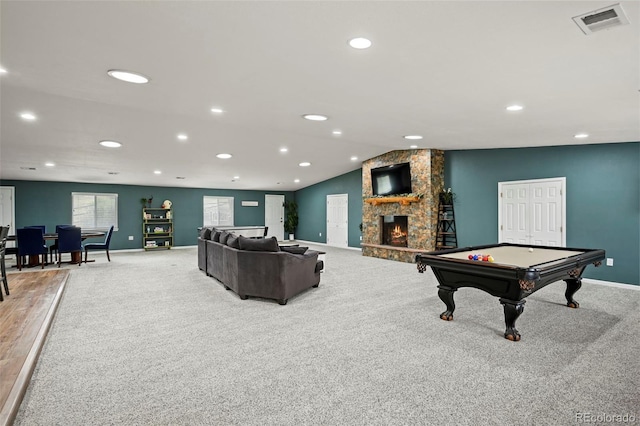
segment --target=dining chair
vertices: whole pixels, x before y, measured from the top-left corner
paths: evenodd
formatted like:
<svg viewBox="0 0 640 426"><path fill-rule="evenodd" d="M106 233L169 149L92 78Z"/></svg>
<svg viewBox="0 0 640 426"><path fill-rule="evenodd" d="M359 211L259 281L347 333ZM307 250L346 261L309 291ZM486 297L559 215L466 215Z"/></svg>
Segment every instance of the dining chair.
<svg viewBox="0 0 640 426"><path fill-rule="evenodd" d="M5 255L6 253L6 239L8 235L9 231L9 226L2 226L0 229L0 266L1 280L5 290L7 296L10 295L9 291L7 278L6 273ZM4 300L2 293L2 287L0 287L0 301Z"/></svg>
<svg viewBox="0 0 640 426"><path fill-rule="evenodd" d="M105 239L103 243L87 243L84 245L85 257L85 263L87 262L88 250L105 250L109 263L110 261L109 249L111 237L115 226L112 225L106 235Z"/></svg>
<svg viewBox="0 0 640 426"><path fill-rule="evenodd" d="M57 239L50 247L49 245L49 254L51 261L51 263L54 263L54 253L57 253L58 247ZM56 225L55 231L57 235L58 234L60 229L63 228L68 227L72 227L75 225Z"/></svg>
<svg viewBox="0 0 640 426"><path fill-rule="evenodd" d="M74 263L74 253L78 262L78 266L81 266L82 260L82 244L81 227L63 227L58 230L57 246L58 245L57 251L58 267L61 267L61 258L63 253L71 253L71 263Z"/></svg>
<svg viewBox="0 0 640 426"><path fill-rule="evenodd" d="M31 227L18 229L16 233L16 237L18 248L17 262L19 271L22 269L22 258L28 256L37 256L41 257L41 265L43 269L48 252L47 246L45 245L44 234L43 230L41 228Z"/></svg>

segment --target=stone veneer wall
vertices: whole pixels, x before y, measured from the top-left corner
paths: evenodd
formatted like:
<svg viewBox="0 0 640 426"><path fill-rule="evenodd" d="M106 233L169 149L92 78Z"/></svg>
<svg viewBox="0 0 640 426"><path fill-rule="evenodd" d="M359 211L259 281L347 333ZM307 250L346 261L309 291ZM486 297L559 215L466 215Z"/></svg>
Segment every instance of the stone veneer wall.
<svg viewBox="0 0 640 426"><path fill-rule="evenodd" d="M437 223L438 193L444 188L444 152L440 150L423 149L393 151L363 162L362 173L363 190L363 242L362 251L363 255L407 262L414 262L416 252L433 251L435 247ZM406 205L401 205L397 203L389 203L374 205L365 202L364 200L372 196L371 169L406 162L410 162L412 190L414 194L423 194L422 200ZM380 235L380 215L408 215L408 248L386 246L381 246ZM376 245L372 247L367 245Z"/></svg>

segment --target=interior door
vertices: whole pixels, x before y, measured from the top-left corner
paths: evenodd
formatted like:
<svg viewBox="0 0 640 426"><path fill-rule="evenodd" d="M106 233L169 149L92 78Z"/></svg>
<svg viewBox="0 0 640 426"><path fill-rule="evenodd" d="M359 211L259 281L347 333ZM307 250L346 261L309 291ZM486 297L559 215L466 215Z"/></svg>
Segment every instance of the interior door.
<svg viewBox="0 0 640 426"><path fill-rule="evenodd" d="M326 239L327 245L342 247L348 247L348 194L337 194L333 195L327 195L327 222Z"/></svg>
<svg viewBox="0 0 640 426"><path fill-rule="evenodd" d="M529 244L529 233L528 226L529 220L528 216L529 210L528 206L529 200L529 184L511 184L504 186L501 192L502 196L502 237L501 242L524 244Z"/></svg>
<svg viewBox="0 0 640 426"><path fill-rule="evenodd" d="M0 225L4 226L9 225L9 235L15 235L15 187L3 186L0 189ZM12 247L16 244L12 241L7 241L7 247Z"/></svg>
<svg viewBox="0 0 640 426"><path fill-rule="evenodd" d="M506 182L499 183L499 242L552 246L562 247L566 246L566 229L564 225L566 221L565 202L565 178L555 178L526 181Z"/></svg>
<svg viewBox="0 0 640 426"><path fill-rule="evenodd" d="M284 240L284 203L285 199L284 195L279 195L265 194L265 224L268 228L268 232L267 237L275 236L280 241Z"/></svg>

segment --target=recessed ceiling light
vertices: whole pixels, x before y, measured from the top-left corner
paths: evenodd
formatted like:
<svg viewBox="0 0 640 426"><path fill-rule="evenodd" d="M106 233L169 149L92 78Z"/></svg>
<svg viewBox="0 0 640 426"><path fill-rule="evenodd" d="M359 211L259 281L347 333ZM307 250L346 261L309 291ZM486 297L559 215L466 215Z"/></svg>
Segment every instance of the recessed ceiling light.
<svg viewBox="0 0 640 426"><path fill-rule="evenodd" d="M357 49L364 49L369 48L372 44L372 42L368 39L362 37L358 37L350 40L349 41L349 45L354 48Z"/></svg>
<svg viewBox="0 0 640 426"><path fill-rule="evenodd" d="M300 181L300 179L294 179L294 183L299 183Z"/></svg>
<svg viewBox="0 0 640 426"><path fill-rule="evenodd" d="M232 178L236 180L239 179L241 178L238 176L235 176Z"/></svg>
<svg viewBox="0 0 640 426"><path fill-rule="evenodd" d="M119 80L132 83L141 84L147 83L151 80L149 78L141 74L131 72L122 70L110 70L106 73L112 77Z"/></svg>
<svg viewBox="0 0 640 426"><path fill-rule="evenodd" d="M20 114L20 117L25 120L32 121L36 119L36 116L32 113L28 112L24 112Z"/></svg>
<svg viewBox="0 0 640 426"><path fill-rule="evenodd" d="M104 141L100 141L99 144L105 147L112 148L118 148L122 146L123 145L119 142L110 140L102 140Z"/></svg>
<svg viewBox="0 0 640 426"><path fill-rule="evenodd" d="M8 72L7 71L5 68L1 67L0 68L0 74L4 74Z"/></svg>
<svg viewBox="0 0 640 426"><path fill-rule="evenodd" d="M578 133L580 134L576 134L575 133L574 138L580 139L587 138L589 135L586 133Z"/></svg>
<svg viewBox="0 0 640 426"><path fill-rule="evenodd" d="M182 134L178 134L177 137L178 139L183 141L188 139L188 135L184 134L180 133Z"/></svg>
<svg viewBox="0 0 640 426"><path fill-rule="evenodd" d="M340 130L335 130L331 133L334 135L342 135L342 131Z"/></svg>
<svg viewBox="0 0 640 426"><path fill-rule="evenodd" d="M303 162L299 163L299 166L302 167L307 167L311 165L311 163L309 162Z"/></svg>
<svg viewBox="0 0 640 426"><path fill-rule="evenodd" d="M159 170L155 170L153 173L159 175L163 173Z"/></svg>
<svg viewBox="0 0 640 426"><path fill-rule="evenodd" d="M411 149L415 149L419 147L416 145L411 145L410 147Z"/></svg>
<svg viewBox="0 0 640 426"><path fill-rule="evenodd" d="M220 108L214 107L209 110L213 113L221 113L225 112Z"/></svg>
<svg viewBox="0 0 640 426"><path fill-rule="evenodd" d="M358 159L358 157L357 156L353 156L349 159L352 161L357 161Z"/></svg>
<svg viewBox="0 0 640 426"><path fill-rule="evenodd" d="M505 108L509 111L521 111L523 108L523 106L519 105L511 105Z"/></svg>
<svg viewBox="0 0 640 426"><path fill-rule="evenodd" d="M324 121L328 119L328 117L324 115L316 114L306 114L302 117L308 120L315 121Z"/></svg>
<svg viewBox="0 0 640 426"><path fill-rule="evenodd" d="M280 147L280 152L284 153L288 152L288 148L284 147L282 147L281 149Z"/></svg>
<svg viewBox="0 0 640 426"><path fill-rule="evenodd" d="M219 153L221 154L217 154L216 157L222 159L228 159L232 157L232 155L227 153Z"/></svg>
<svg viewBox="0 0 640 426"><path fill-rule="evenodd" d="M45 166L50 167L54 167L55 165L55 163L51 162L47 162L46 161Z"/></svg>
<svg viewBox="0 0 640 426"><path fill-rule="evenodd" d="M419 140L423 139L423 136L419 135L407 135L403 137L408 140Z"/></svg>

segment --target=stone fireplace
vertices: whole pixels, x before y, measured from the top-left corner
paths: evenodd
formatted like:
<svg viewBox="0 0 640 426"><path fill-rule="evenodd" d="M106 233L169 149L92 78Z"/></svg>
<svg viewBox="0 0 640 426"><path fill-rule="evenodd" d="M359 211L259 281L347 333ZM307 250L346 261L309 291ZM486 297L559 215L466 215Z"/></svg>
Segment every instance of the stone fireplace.
<svg viewBox="0 0 640 426"><path fill-rule="evenodd" d="M416 253L435 250L437 222L438 194L442 189L444 184L444 152L439 150L423 149L393 151L363 162L362 173L363 188L362 255L414 263ZM374 197L371 179L371 169L402 163L410 163L412 193L402 196Z"/></svg>
<svg viewBox="0 0 640 426"><path fill-rule="evenodd" d="M387 245L397 247L407 247L408 237L408 217L399 215L400 216L389 215L387 216L380 216L381 224L380 228L382 232L381 231L380 245Z"/></svg>

